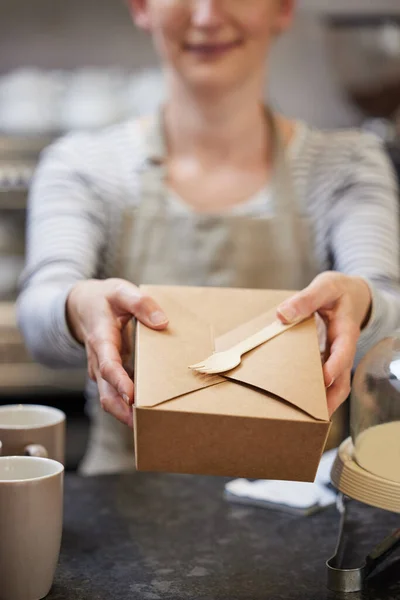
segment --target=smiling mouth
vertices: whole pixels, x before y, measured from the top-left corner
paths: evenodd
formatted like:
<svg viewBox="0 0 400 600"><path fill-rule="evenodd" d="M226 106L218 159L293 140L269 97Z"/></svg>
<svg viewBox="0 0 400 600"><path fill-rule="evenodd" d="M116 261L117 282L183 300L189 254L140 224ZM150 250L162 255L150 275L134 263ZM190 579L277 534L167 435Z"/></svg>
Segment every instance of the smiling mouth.
<svg viewBox="0 0 400 600"><path fill-rule="evenodd" d="M193 44L184 44L184 50L192 53L204 56L208 56L219 55L225 53L238 47L242 45L242 40L236 40L236 41L220 43Z"/></svg>

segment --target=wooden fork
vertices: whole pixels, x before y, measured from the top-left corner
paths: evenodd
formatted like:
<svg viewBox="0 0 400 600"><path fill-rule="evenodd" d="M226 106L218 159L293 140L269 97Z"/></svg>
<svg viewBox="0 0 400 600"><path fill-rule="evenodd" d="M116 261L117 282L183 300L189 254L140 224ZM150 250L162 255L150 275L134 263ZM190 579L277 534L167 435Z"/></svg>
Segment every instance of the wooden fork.
<svg viewBox="0 0 400 600"><path fill-rule="evenodd" d="M232 370L240 364L242 355L252 350L275 337L281 334L299 323L283 324L277 320L270 325L262 329L255 334L242 341L228 350L220 352L216 352L201 362L190 366L189 368L200 373L207 374L217 374Z"/></svg>

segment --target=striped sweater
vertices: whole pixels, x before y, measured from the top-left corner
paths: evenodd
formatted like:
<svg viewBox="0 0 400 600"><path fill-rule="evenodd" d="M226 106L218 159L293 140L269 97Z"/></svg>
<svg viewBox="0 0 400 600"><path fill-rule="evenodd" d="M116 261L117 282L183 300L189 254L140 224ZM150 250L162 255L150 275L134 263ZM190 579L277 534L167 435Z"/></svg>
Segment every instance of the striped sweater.
<svg viewBox="0 0 400 600"><path fill-rule="evenodd" d="M35 176L30 194L28 216L27 256L18 303L18 319L28 347L35 358L44 364L55 367L81 366L85 361L84 349L71 337L65 318L65 302L71 287L79 280L90 278L105 278L115 276L117 246L123 213L127 203L140 203L138 191L138 168L145 157L142 129L136 121L129 121L99 132L72 134L58 141L45 151ZM398 202L397 185L387 157L375 137L355 131L325 132L312 129L303 123L298 123L297 132L287 152L290 167L304 215L310 218L314 235L314 253L320 272L332 269L348 274L366 277L371 287L373 298L373 311L369 324L362 332L358 348L358 360L373 344L400 327L400 284ZM264 190L239 208L241 212L254 214L267 203L268 190Z"/></svg>

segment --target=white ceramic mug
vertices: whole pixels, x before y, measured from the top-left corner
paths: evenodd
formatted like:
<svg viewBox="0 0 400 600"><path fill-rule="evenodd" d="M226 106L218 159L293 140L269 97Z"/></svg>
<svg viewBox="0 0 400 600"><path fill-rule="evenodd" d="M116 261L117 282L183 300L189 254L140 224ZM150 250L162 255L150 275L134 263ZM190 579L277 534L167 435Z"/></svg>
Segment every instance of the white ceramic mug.
<svg viewBox="0 0 400 600"><path fill-rule="evenodd" d="M63 506L63 479L64 469L62 464L56 461L43 458L20 456L2 457L0 461L0 600L40 600L48 594L52 586L59 556L62 534Z"/></svg>
<svg viewBox="0 0 400 600"><path fill-rule="evenodd" d="M2 454L6 456L23 455L36 456L53 459L63 464L65 460L65 438L66 420L65 413L56 408L36 405L6 405L0 407L0 440L2 444Z"/></svg>

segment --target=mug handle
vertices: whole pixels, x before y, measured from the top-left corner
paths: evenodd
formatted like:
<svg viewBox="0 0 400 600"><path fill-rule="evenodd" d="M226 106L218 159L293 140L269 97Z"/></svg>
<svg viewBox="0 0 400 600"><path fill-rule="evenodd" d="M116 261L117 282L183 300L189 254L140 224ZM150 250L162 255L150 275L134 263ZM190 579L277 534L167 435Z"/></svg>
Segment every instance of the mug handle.
<svg viewBox="0 0 400 600"><path fill-rule="evenodd" d="M25 447L24 455L27 456L43 458L48 458L48 453L45 447L41 445L37 444L30 444Z"/></svg>

